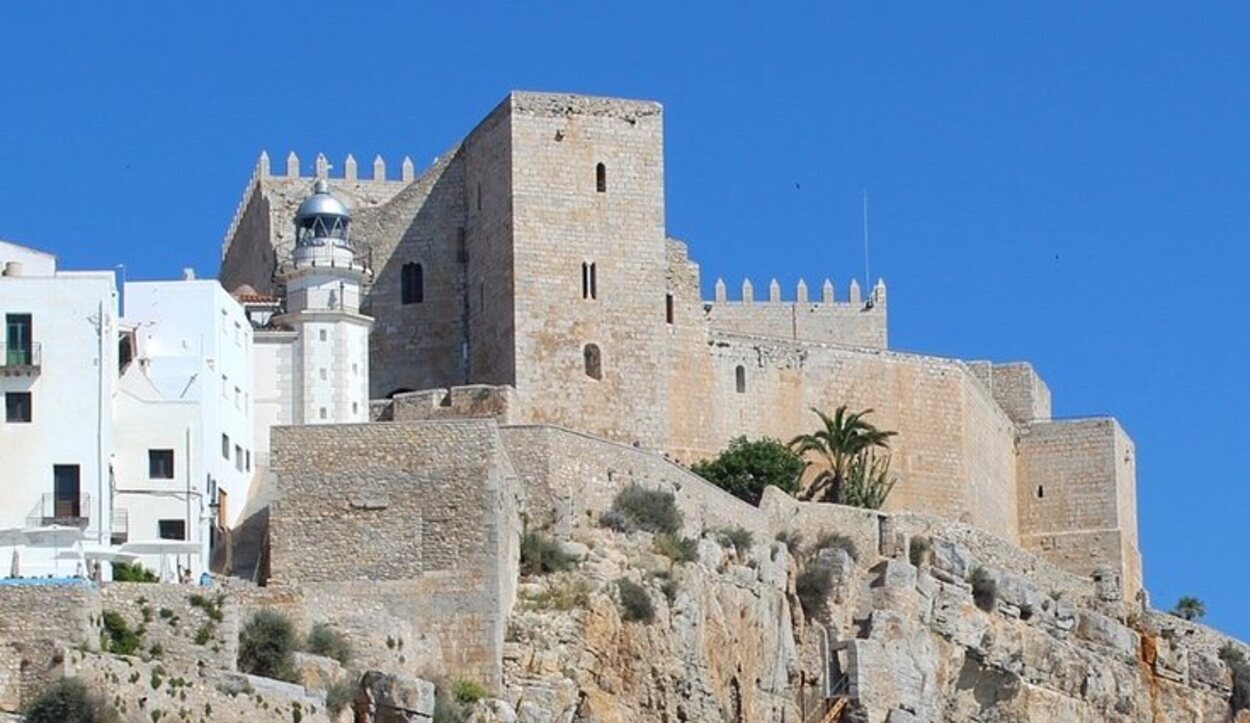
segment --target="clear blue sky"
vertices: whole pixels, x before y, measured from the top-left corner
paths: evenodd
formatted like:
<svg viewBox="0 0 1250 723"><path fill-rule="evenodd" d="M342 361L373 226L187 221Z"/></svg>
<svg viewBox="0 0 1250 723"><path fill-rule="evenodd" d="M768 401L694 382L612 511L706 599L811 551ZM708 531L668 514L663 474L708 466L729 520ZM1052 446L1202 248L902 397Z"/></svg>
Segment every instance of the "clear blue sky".
<svg viewBox="0 0 1250 723"><path fill-rule="evenodd" d="M872 203L872 272L889 283L892 346L962 358L1030 359L1050 383L1057 415L1115 414L1138 443L1141 536L1147 583L1159 608L1188 593L1207 602L1210 623L1250 639L1250 586L1243 549L1249 497L1243 411L1250 402L1243 278L1250 213L1250 4L1209 4L1201 13L1178 4L1042 3L820 3L739 15L726 3L514 4L505 8L414 9L435 3L389 3L357 11L358 3L9 4L0 45L0 237L54 251L72 268L106 268L125 262L131 278L174 277L185 264L215 274L219 244L260 149L280 160L292 148L309 164L318 150L338 163L349 150L365 165L375 152L394 162L409 153L420 168L460 137L512 88L655 98L666 105L668 227L702 263L706 293L718 275L735 287L748 272L760 289L775 274L790 295L795 279L862 275L859 193L867 187Z"/></svg>

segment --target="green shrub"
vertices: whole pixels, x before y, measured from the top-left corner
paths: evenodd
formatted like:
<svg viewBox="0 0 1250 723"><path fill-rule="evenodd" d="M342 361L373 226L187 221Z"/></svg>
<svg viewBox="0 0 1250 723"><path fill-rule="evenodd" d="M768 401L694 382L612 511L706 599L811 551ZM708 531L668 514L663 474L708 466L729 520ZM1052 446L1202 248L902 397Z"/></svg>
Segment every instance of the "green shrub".
<svg viewBox="0 0 1250 723"><path fill-rule="evenodd" d="M779 532L775 536L775 540L786 545L788 550L792 555L797 557L800 553L803 543L803 536L800 530L784 530Z"/></svg>
<svg viewBox="0 0 1250 723"><path fill-rule="evenodd" d="M489 691L483 686L475 681L464 679L456 679L451 686L451 692L455 699L460 703L466 705L471 705L489 696Z"/></svg>
<svg viewBox="0 0 1250 723"><path fill-rule="evenodd" d="M326 708L332 718L337 717L340 712L344 709L353 701L356 691L355 686L345 681L336 681L329 686L326 691Z"/></svg>
<svg viewBox="0 0 1250 723"><path fill-rule="evenodd" d="M193 640L195 644L203 646L210 642L215 632L215 625L210 621L202 624L197 630Z"/></svg>
<svg viewBox="0 0 1250 723"><path fill-rule="evenodd" d="M1227 661L1232 674L1233 685L1230 700L1230 706L1233 713L1250 709L1250 664L1243 659L1238 661Z"/></svg>
<svg viewBox="0 0 1250 723"><path fill-rule="evenodd" d="M698 561L698 541L693 539L662 532L655 535L653 539L653 548L656 553L663 555L678 563L689 563Z"/></svg>
<svg viewBox="0 0 1250 723"><path fill-rule="evenodd" d="M655 610L649 594L642 586L626 578L619 578L617 583L622 619L629 622L641 622L645 624L651 623L655 617Z"/></svg>
<svg viewBox="0 0 1250 723"><path fill-rule="evenodd" d="M1206 610L1203 602L1197 598L1189 596L1184 596L1179 599L1176 605L1170 613L1188 621L1200 621L1205 615Z"/></svg>
<svg viewBox="0 0 1250 723"><path fill-rule="evenodd" d="M812 559L816 558L823 549L842 549L854 560L858 561L859 557L857 548L853 541L847 536L839 533L824 533L813 543L807 552L807 556Z"/></svg>
<svg viewBox="0 0 1250 723"><path fill-rule="evenodd" d="M159 577L138 563L112 562L113 581L118 582L129 582L152 583L159 582Z"/></svg>
<svg viewBox="0 0 1250 723"><path fill-rule="evenodd" d="M809 617L815 617L824 612L828 596L832 592L834 584L833 570L831 566L813 560L805 564L796 576L795 582L797 595L804 613Z"/></svg>
<svg viewBox="0 0 1250 723"><path fill-rule="evenodd" d="M26 723L111 723L120 720L115 711L101 698L91 693L83 682L76 678L63 678L50 685L24 710Z"/></svg>
<svg viewBox="0 0 1250 723"><path fill-rule="evenodd" d="M690 467L693 472L737 497L754 505L759 505L765 487L774 486L792 495L798 491L800 476L804 468L804 461L786 445L777 439L767 438L752 441L743 436L731 440L727 448L715 459L702 461Z"/></svg>
<svg viewBox="0 0 1250 723"><path fill-rule="evenodd" d="M558 543L542 533L537 531L527 531L522 538L520 553L520 566L522 574L529 575L538 575L568 570L575 566L576 560L562 550Z"/></svg>
<svg viewBox="0 0 1250 723"><path fill-rule="evenodd" d="M919 567L928 559L931 549L931 542L928 537L916 536L911 538L909 545L909 559L912 565Z"/></svg>
<svg viewBox="0 0 1250 723"><path fill-rule="evenodd" d="M745 555L750 549L754 541L753 534L742 526L732 528L724 528L717 531L717 540L723 547L733 549L738 555Z"/></svg>
<svg viewBox="0 0 1250 723"><path fill-rule="evenodd" d="M141 634L131 629L123 616L115 611L107 610L102 615L103 633L101 643L103 649L107 652L123 655L134 655L140 646Z"/></svg>
<svg viewBox="0 0 1250 723"><path fill-rule="evenodd" d="M468 723L470 716L469 711L452 696L440 686L436 690L435 705L432 723Z"/></svg>
<svg viewBox="0 0 1250 723"><path fill-rule="evenodd" d="M345 635L328 623L322 622L314 625L308 634L305 649L310 653L334 659L346 666L351 656L351 647Z"/></svg>
<svg viewBox="0 0 1250 723"><path fill-rule="evenodd" d="M218 623L222 622L224 618L223 607L225 600L225 594L219 594L216 599L211 600L200 594L193 594L189 596L188 601L191 606L202 609L209 618L214 622Z"/></svg>
<svg viewBox="0 0 1250 723"><path fill-rule="evenodd" d="M976 566L968 574L967 581L971 584L974 603L980 609L986 612L990 612L994 610L998 597L997 583L984 567Z"/></svg>
<svg viewBox="0 0 1250 723"><path fill-rule="evenodd" d="M891 457L887 454L879 456L871 450L865 449L851 458L842 492L843 504L869 509L880 509L897 482L897 478L890 474Z"/></svg>
<svg viewBox="0 0 1250 723"><path fill-rule="evenodd" d="M632 484L622 490L615 496L610 512L601 517L601 524L622 531L643 530L653 532L679 533L682 523L682 515L676 506L674 493L656 490L650 490L636 484Z"/></svg>
<svg viewBox="0 0 1250 723"><path fill-rule="evenodd" d="M295 677L292 660L292 654L296 647L296 638L293 625L286 615L274 609L263 609L254 614L245 624L239 634L238 667L241 672L282 680L293 681Z"/></svg>
<svg viewBox="0 0 1250 723"><path fill-rule="evenodd" d="M523 597L522 601L528 609L541 610L554 610L567 611L576 607L584 609L589 607L591 587L587 581L579 579L575 580L566 577L556 579L540 592L528 597Z"/></svg>

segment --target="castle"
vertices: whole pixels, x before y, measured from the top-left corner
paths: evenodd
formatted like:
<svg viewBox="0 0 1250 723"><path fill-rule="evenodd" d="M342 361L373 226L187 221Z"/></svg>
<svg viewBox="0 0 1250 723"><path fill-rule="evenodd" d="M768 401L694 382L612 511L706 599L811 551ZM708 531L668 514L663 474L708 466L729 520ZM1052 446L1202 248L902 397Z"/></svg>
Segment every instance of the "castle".
<svg viewBox="0 0 1250 723"><path fill-rule="evenodd" d="M899 432L892 445L897 484L887 510L921 510L980 527L1079 574L1115 573L1129 596L1141 589L1133 443L1114 418L1052 420L1049 390L1028 363L991 364L892 351L887 347L887 295L883 281L864 291L854 280L840 297L827 279L817 291L800 281L793 300L784 300L776 280L758 300L750 281L743 282L740 300L730 300L720 280L710 301L700 296L699 266L688 257L686 244L665 234L663 111L658 103L571 95L514 92L418 177L408 158L397 181L376 158L371 178L361 178L354 157L347 158L342 177L330 179L325 156L317 156L313 174L352 209L355 238L376 274L361 300L361 312L377 320L370 341L370 397L392 399L393 413L408 419L495 415L517 422L555 425L665 453L686 464L713 456L734 436L791 438L817 422L808 408L873 408L876 424ZM313 186L292 153L280 177L262 154L224 241L220 279L227 290L245 286L274 293L277 267L294 243L289 219ZM488 384L471 399L455 388Z"/></svg>

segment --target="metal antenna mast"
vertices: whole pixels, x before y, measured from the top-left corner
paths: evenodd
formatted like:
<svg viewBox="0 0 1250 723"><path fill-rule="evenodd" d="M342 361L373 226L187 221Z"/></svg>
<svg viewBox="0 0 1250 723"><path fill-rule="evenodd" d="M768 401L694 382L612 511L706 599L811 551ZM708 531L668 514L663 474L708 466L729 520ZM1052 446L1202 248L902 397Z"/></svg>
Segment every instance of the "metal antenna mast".
<svg viewBox="0 0 1250 723"><path fill-rule="evenodd" d="M863 238L864 248L865 278L864 286L866 294L872 289L869 261L869 226L868 203L868 194L866 188L863 192L862 201Z"/></svg>

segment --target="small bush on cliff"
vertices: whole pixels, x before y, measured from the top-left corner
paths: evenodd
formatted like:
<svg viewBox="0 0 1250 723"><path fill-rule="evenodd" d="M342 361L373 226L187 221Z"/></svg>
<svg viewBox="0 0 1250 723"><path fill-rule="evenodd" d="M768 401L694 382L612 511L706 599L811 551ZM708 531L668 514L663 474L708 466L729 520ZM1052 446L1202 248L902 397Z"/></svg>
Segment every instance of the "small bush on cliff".
<svg viewBox="0 0 1250 723"><path fill-rule="evenodd" d="M986 612L990 612L994 610L998 597L997 583L984 567L976 566L968 573L967 581L971 584L974 604L980 609Z"/></svg>
<svg viewBox="0 0 1250 723"><path fill-rule="evenodd" d="M352 702L355 696L356 690L354 685L346 681L341 680L333 683L326 689L326 708L333 719Z"/></svg>
<svg viewBox="0 0 1250 723"><path fill-rule="evenodd" d="M817 617L825 611L827 598L833 590L834 582L833 568L829 564L811 560L800 570L795 580L796 592L803 610L808 617Z"/></svg>
<svg viewBox="0 0 1250 723"><path fill-rule="evenodd" d="M113 582L127 582L154 583L159 582L159 577L138 563L131 564L123 562L112 563Z"/></svg>
<svg viewBox="0 0 1250 723"><path fill-rule="evenodd" d="M909 545L909 559L912 565L918 567L928 560L931 549L931 542L928 537L920 536L916 536L911 538Z"/></svg>
<svg viewBox="0 0 1250 723"><path fill-rule="evenodd" d="M346 666L351 657L351 647L345 635L328 623L322 622L314 625L308 634L305 647L307 652L336 660Z"/></svg>
<svg viewBox="0 0 1250 723"><path fill-rule="evenodd" d="M133 655L138 651L141 641L141 633L131 629L123 616L115 611L105 610L102 615L103 632L101 641L101 645L104 650L111 653L123 655Z"/></svg>
<svg viewBox="0 0 1250 723"><path fill-rule="evenodd" d="M575 564L575 559L563 551L557 542L540 532L536 531L527 531L522 538L520 553L520 565L522 574L529 575L539 575L571 569Z"/></svg>
<svg viewBox="0 0 1250 723"><path fill-rule="evenodd" d="M601 523L619 531L641 530L677 534L682 524L682 516L676 505L674 495L670 492L650 490L636 484L632 484L619 492L614 499L611 510L601 518Z"/></svg>
<svg viewBox="0 0 1250 723"><path fill-rule="evenodd" d="M807 557L813 559L817 558L822 550L829 549L840 549L845 551L852 560L858 561L859 555L856 545L848 536L838 533L828 532L822 534L810 547L807 551Z"/></svg>
<svg viewBox="0 0 1250 723"><path fill-rule="evenodd" d="M295 677L292 655L296 647L296 637L293 625L286 615L274 609L265 609L257 612L245 624L239 634L238 666L241 672L282 680L293 681Z"/></svg>
<svg viewBox="0 0 1250 723"><path fill-rule="evenodd" d="M103 699L91 693L80 679L73 678L64 678L52 684L35 700L25 710L25 723L113 723L120 720L115 711L105 703Z"/></svg>
<svg viewBox="0 0 1250 723"><path fill-rule="evenodd" d="M759 505L765 487L774 486L792 495L799 490L799 479L804 467L803 459L778 439L766 438L752 441L743 436L731 440L727 448L714 460L705 460L694 465L691 470L708 481L753 505Z"/></svg>
<svg viewBox="0 0 1250 723"><path fill-rule="evenodd" d="M620 578L617 582L622 617L625 621L649 624L654 620L655 612L649 593L640 585L626 578Z"/></svg>
<svg viewBox="0 0 1250 723"><path fill-rule="evenodd" d="M678 563L687 563L696 562L699 556L698 549L698 542L694 539L667 533L659 533L654 536L653 543L653 548L656 553L663 555Z"/></svg>
<svg viewBox="0 0 1250 723"><path fill-rule="evenodd" d="M748 530L740 526L732 528L724 528L717 531L717 539L722 547L733 549L737 554L742 555L746 554L750 549L754 541L753 534Z"/></svg>
<svg viewBox="0 0 1250 723"><path fill-rule="evenodd" d="M1205 615L1205 604L1200 600L1194 597L1189 596L1185 596L1180 598L1172 611L1172 614L1188 621L1200 621Z"/></svg>
<svg viewBox="0 0 1250 723"><path fill-rule="evenodd" d="M1231 643L1226 643L1219 651L1219 657L1229 666L1232 676L1233 686L1230 701L1230 707L1235 716L1238 711L1250 709L1250 663L1243 652Z"/></svg>
<svg viewBox="0 0 1250 723"><path fill-rule="evenodd" d="M467 679L458 679L452 682L451 691L456 700L460 703L467 705L471 705L489 696L489 691L483 686L475 681Z"/></svg>

